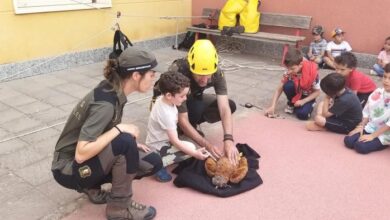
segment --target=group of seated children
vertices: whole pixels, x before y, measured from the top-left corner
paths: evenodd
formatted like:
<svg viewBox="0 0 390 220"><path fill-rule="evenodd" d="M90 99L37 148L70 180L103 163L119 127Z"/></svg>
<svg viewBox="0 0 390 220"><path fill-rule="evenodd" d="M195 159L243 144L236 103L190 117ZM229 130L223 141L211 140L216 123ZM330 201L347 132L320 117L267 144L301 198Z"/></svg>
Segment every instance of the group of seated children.
<svg viewBox="0 0 390 220"><path fill-rule="evenodd" d="M288 70L283 76L281 82L274 93L270 107L264 112L267 117L275 117L275 109L280 95L284 92L287 99L286 113L295 114L298 119L305 120L310 118L317 98L320 94L321 89L324 93L324 99L318 104L314 120L306 122L306 128L311 131L327 130L347 135L344 140L346 146L360 153L365 154L386 148L390 141L390 64L388 63L390 51L390 38L386 39L385 48L381 53L375 66L376 70L382 67L383 88L377 88L373 80L368 76L357 70L357 60L355 55L350 52L351 48L347 42L343 40L343 31L338 28L331 33L335 40L327 44L322 37L323 29L317 25L313 29L314 41L311 45L307 56L308 60L304 59L302 53L298 50L290 50L286 55L284 63ZM323 63L336 70L319 80L317 64Z"/></svg>
<svg viewBox="0 0 390 220"><path fill-rule="evenodd" d="M337 28L333 30L331 34L333 41L328 42L323 38L324 30L321 26L318 25L313 27L312 31L313 39L309 46L309 50L307 54L306 58L317 63L319 67L323 67L332 69L336 69L335 66L335 58L343 53L352 51L350 44L344 40L344 36L345 32L341 28Z"/></svg>
<svg viewBox="0 0 390 220"><path fill-rule="evenodd" d="M309 46L309 50L305 57L309 60L315 62L321 67L333 69L336 69L335 58L345 52L351 52L352 48L348 42L344 40L344 36L345 32L340 28L336 28L332 31L331 35L333 39L332 41L328 42L323 38L324 31L323 27L319 25L313 27L312 31L313 39ZM378 55L376 64L374 65L372 70L369 71L371 75L383 76L384 72L384 68L386 64L390 63L390 36L385 39L384 45L382 49Z"/></svg>

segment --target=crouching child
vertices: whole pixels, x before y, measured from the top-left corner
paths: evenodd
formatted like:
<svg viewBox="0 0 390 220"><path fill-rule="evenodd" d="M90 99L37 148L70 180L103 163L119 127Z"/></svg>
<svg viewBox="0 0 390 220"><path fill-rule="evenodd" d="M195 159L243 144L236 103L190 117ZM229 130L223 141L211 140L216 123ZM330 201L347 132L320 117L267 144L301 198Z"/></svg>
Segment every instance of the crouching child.
<svg viewBox="0 0 390 220"><path fill-rule="evenodd" d="M306 128L311 131L316 131L327 130L338 133L347 134L355 128L362 118L362 108L358 97L351 91L345 88L345 79L342 75L335 73L330 73L320 81L321 90L325 93L325 98L318 106L316 115L313 121L307 121Z"/></svg>

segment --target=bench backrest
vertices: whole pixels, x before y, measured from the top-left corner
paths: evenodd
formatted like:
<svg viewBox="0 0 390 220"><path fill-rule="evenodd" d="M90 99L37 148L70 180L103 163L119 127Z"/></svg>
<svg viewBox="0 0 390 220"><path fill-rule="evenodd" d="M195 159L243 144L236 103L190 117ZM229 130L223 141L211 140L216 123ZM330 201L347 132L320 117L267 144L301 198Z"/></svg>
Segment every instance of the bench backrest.
<svg viewBox="0 0 390 220"><path fill-rule="evenodd" d="M309 29L312 17L311 16L293 15L288 14L270 13L262 12L261 14L260 23L261 25L274 26L283 27L294 28L305 29Z"/></svg>
<svg viewBox="0 0 390 220"><path fill-rule="evenodd" d="M263 25L271 26L284 27L290 28L309 29L312 17L311 16L295 15L287 14L275 13L261 12L260 24ZM218 20L220 12L220 9L207 8L203 8L202 12L202 16L206 16L213 20Z"/></svg>
<svg viewBox="0 0 390 220"><path fill-rule="evenodd" d="M208 18L214 20L218 21L220 12L220 9L207 8L203 8L202 12L202 16L210 17Z"/></svg>

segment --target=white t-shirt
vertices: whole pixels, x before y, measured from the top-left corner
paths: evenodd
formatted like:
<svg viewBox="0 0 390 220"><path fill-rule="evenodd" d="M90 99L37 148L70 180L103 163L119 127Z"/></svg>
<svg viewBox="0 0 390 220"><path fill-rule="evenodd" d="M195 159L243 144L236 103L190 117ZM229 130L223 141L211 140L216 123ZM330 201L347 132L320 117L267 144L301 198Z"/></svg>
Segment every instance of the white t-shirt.
<svg viewBox="0 0 390 220"><path fill-rule="evenodd" d="M363 117L369 119L369 121L366 125L364 129L369 133L373 133L385 125L390 126L390 93L387 93L383 88L379 88L372 92L363 110ZM380 141L383 145L390 145L390 131L386 131L378 137Z"/></svg>
<svg viewBox="0 0 390 220"><path fill-rule="evenodd" d="M390 63L390 54L386 54L388 53L384 50L380 52L377 58L381 60L383 60L381 61L385 64Z"/></svg>
<svg viewBox="0 0 390 220"><path fill-rule="evenodd" d="M330 52L333 57L336 57L340 55L341 53L349 51L352 51L352 49L348 42L344 41L343 41L339 44L337 44L333 41L329 41L326 48L326 51Z"/></svg>
<svg viewBox="0 0 390 220"><path fill-rule="evenodd" d="M159 96L153 106L149 119L147 129L146 145L155 149L160 150L162 146L167 146L169 143L169 138L166 130L177 130L178 115L178 111L176 105L170 105L162 101L163 96Z"/></svg>

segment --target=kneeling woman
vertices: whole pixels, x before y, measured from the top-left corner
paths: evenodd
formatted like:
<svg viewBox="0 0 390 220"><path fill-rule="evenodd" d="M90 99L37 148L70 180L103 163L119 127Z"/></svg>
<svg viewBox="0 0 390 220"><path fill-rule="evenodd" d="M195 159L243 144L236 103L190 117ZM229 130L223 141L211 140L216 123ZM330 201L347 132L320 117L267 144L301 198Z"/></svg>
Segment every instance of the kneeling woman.
<svg viewBox="0 0 390 220"><path fill-rule="evenodd" d="M124 106L127 101L127 96L133 92L147 92L152 86L155 73L152 69L158 64L153 54L130 47L125 50L117 59L108 61L104 71L105 79L79 102L70 115L55 148L52 169L55 180L61 185L87 194L92 203L107 203L106 214L108 219L153 219L157 211L151 206L142 205L132 200L132 179L153 174L162 168L162 162L158 153L151 151L143 145L137 144L136 139L140 133L136 125L120 123ZM99 189L102 183L112 182L112 188L110 194Z"/></svg>

